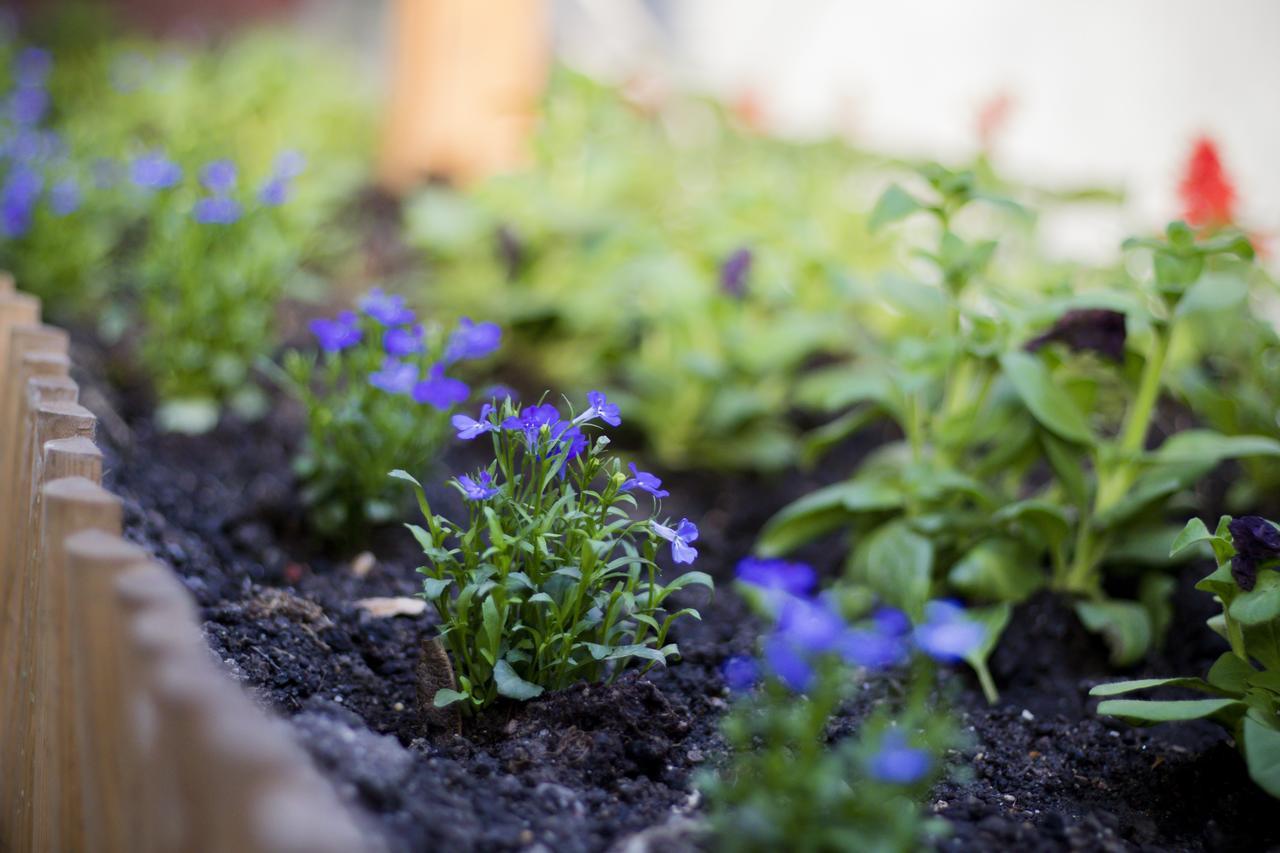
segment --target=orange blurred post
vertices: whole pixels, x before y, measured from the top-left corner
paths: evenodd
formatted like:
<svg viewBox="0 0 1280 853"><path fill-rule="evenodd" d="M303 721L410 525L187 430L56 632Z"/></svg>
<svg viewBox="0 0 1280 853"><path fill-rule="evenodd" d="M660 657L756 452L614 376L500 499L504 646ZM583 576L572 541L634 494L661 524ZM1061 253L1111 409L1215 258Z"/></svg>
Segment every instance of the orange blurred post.
<svg viewBox="0 0 1280 853"><path fill-rule="evenodd" d="M549 54L548 24L544 0L394 0L394 62L387 118L379 164L379 181L386 189L399 194L432 177L444 177L463 184L525 164L538 101L545 86Z"/></svg>

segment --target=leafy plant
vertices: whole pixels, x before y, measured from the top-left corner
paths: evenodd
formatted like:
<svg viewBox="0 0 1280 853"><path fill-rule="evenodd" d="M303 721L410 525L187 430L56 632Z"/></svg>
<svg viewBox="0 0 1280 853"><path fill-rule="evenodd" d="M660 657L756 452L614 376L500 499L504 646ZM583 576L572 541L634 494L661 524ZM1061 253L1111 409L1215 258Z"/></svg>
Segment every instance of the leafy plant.
<svg viewBox="0 0 1280 853"><path fill-rule="evenodd" d="M566 421L554 405L544 403L518 410L510 400L484 405L478 418L454 415L459 437L468 440L489 434L495 460L482 470L450 481L466 500L469 514L464 524L432 513L422 486L402 470L392 474L414 484L426 526L408 525L427 556L423 594L440 616L440 635L452 659L458 689L441 689L434 695L436 707L459 703L468 710L484 707L501 696L522 701L581 680L615 677L634 662L649 668L678 653L668 634L676 619L699 616L694 608L669 609L669 596L690 585L714 586L708 574L691 570L663 585L657 563L658 546L669 542L673 562L687 564L696 558L697 527L685 518L677 524L660 523L655 517L633 518L639 491L658 501L667 495L658 478L631 465L629 475L609 451L607 436L590 437L600 423L621 425L617 406L593 391L588 408Z"/></svg>
<svg viewBox="0 0 1280 853"><path fill-rule="evenodd" d="M1213 284L1221 277L1243 276L1253 252L1247 240L1233 231L1202 239L1180 222L1170 226L1164 239L1130 240L1126 247L1151 251L1154 274L1147 285L1133 281L1043 306L1034 290L1028 297L994 286L983 274L998 245L992 240L965 240L953 230L977 202L1009 208L1013 203L982 191L972 174L932 166L922 171L926 192L890 187L871 216L876 227L919 213L931 216L939 236L935 249L919 252L933 285L895 280L891 303L914 299L921 326L896 326L881 350L864 353L857 364L826 369L808 380L801 394L832 410L855 407L814 437L826 445L875 417L888 415L906 437L871 454L852 477L799 500L771 519L757 546L766 555L784 553L816 537L844 527L855 537L848 561L848 578L912 613L943 589L992 605L982 613L994 625L1007 623L1009 606L1045 586L1073 596L1082 622L1107 636L1118 664L1142 656L1167 619L1168 578L1151 572L1138 583L1138 601L1109 599L1103 585L1103 565L1127 569L1163 564L1165 551L1151 552L1170 537L1162 511L1167 498L1189 487L1223 459L1280 453L1280 443L1262 436L1227 436L1201 429L1174 435L1152 451L1145 444L1157 411L1171 339L1181 322L1214 300ZM994 692L982 659L974 664L993 698ZM1032 337L1035 324L1057 314L1052 327Z"/></svg>
<svg viewBox="0 0 1280 853"><path fill-rule="evenodd" d="M375 289L362 300L359 313L344 311L334 319L318 319L309 324L322 352L291 350L284 356L283 369L289 386L305 405L307 424L306 439L293 466L304 485L302 497L312 509L311 521L323 534L355 536L370 523L388 522L403 506L403 490L388 481L385 473L397 464L410 465L416 470L432 470L449 431L449 414L472 396L469 386L452 374L466 361L484 358L498 350L502 331L493 323L475 323L466 317L447 336L437 324L422 324L400 298Z"/></svg>
<svg viewBox="0 0 1280 853"><path fill-rule="evenodd" d="M739 584L774 622L761 643L762 659L740 657L727 660L723 672L726 684L740 696L721 726L732 753L726 768L700 777L699 784L706 795L716 850L914 850L945 829L943 822L925 817L919 804L942 772L941 754L959 741L949 716L933 710L928 700L935 676L931 659L955 662L982 643L985 629L949 602L931 602L926 620L914 628L904 613L886 607L859 621L846 622L831 596L813 596L814 572L806 565L772 560L746 560L739 566ZM855 695L864 674L910 663L906 689L862 723L859 734L835 740L830 732L833 716L843 702Z"/></svg>
<svg viewBox="0 0 1280 853"><path fill-rule="evenodd" d="M1280 570L1280 527L1258 516L1223 517L1212 534L1200 519L1192 519L1172 545L1175 553L1206 541L1211 547L1218 566L1195 587L1213 596L1223 610L1207 624L1228 641L1231 649L1220 656L1204 677L1151 678L1097 685L1089 694L1108 698L1099 703L1097 712L1141 725L1201 719L1213 720L1228 730L1243 755L1251 778L1271 795L1280 798ZM1109 697L1162 687L1191 689L1212 698L1159 700L1113 699Z"/></svg>

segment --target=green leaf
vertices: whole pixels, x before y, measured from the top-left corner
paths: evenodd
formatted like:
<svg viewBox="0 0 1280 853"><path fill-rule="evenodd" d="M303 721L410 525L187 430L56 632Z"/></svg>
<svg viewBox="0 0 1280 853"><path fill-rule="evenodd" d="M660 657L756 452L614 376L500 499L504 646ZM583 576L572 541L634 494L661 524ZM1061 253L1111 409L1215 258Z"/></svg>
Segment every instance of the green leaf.
<svg viewBox="0 0 1280 853"><path fill-rule="evenodd" d="M896 183L889 186L879 199L873 209L867 226L869 231L873 233L886 225L900 220L920 210L925 206Z"/></svg>
<svg viewBox="0 0 1280 853"><path fill-rule="evenodd" d="M468 694L447 688L441 688L436 693L433 699L433 705L437 708L442 708L457 702L468 700L470 698Z"/></svg>
<svg viewBox="0 0 1280 853"><path fill-rule="evenodd" d="M1202 465L1213 465L1223 460L1261 456L1280 456L1280 441L1262 435L1226 435L1210 430L1185 430L1170 437L1150 457L1158 464L1196 463Z"/></svg>
<svg viewBox="0 0 1280 853"><path fill-rule="evenodd" d="M612 646L590 643L585 643L586 647L595 660L615 660L636 657L654 661L658 663L665 663L665 657L660 650L641 644Z"/></svg>
<svg viewBox="0 0 1280 853"><path fill-rule="evenodd" d="M989 703L993 704L1000 699L988 666L988 661L1009 621L1012 613L1012 605L1005 603L984 608L971 608L968 612L969 618L983 625L985 633L983 641L966 654L965 659L977 674L985 696Z"/></svg>
<svg viewBox="0 0 1280 853"><path fill-rule="evenodd" d="M690 585L700 585L712 590L715 588L714 582L710 575L704 572L698 571L688 571L678 576L665 586L665 591L672 591L680 589Z"/></svg>
<svg viewBox="0 0 1280 853"><path fill-rule="evenodd" d="M1203 522L1197 517L1189 520L1186 525L1173 541L1170 547L1169 556L1171 557L1199 542L1213 538L1213 534L1209 531Z"/></svg>
<svg viewBox="0 0 1280 853"><path fill-rule="evenodd" d="M1271 569L1263 569L1258 572L1257 581L1254 589L1237 595L1230 604L1228 611L1231 618L1246 626L1259 625L1280 617L1280 573Z"/></svg>
<svg viewBox="0 0 1280 853"><path fill-rule="evenodd" d="M1182 296L1178 303L1175 313L1177 317L1184 317L1193 313L1203 311L1217 311L1235 307L1244 301L1248 293L1248 283L1242 276L1228 274L1209 272L1202 275Z"/></svg>
<svg viewBox="0 0 1280 853"><path fill-rule="evenodd" d="M953 565L948 574L950 584L972 598L1002 602L1021 602L1042 586L1045 580L1033 554L1017 542L1005 539L992 539L980 543L971 549Z"/></svg>
<svg viewBox="0 0 1280 853"><path fill-rule="evenodd" d="M864 569L867 581L888 603L913 614L920 613L930 594L934 556L933 544L930 540L914 532L905 521L897 520L883 525L871 534L866 548Z"/></svg>
<svg viewBox="0 0 1280 853"><path fill-rule="evenodd" d="M429 601L433 601L437 599L453 581L447 578L442 579L438 578L425 578L423 582L424 590L423 596Z"/></svg>
<svg viewBox="0 0 1280 853"><path fill-rule="evenodd" d="M1127 666L1141 659L1151 645L1152 629L1149 615L1145 607L1135 602L1115 600L1099 601L1081 601L1076 603L1075 608L1077 615L1088 630L1102 634L1110 647L1112 663L1117 666Z"/></svg>
<svg viewBox="0 0 1280 853"><path fill-rule="evenodd" d="M1265 725L1250 717L1245 717L1242 730L1244 743L1243 750L1250 777L1271 796L1280 798L1280 731Z"/></svg>
<svg viewBox="0 0 1280 853"><path fill-rule="evenodd" d="M397 479L403 480L408 482L419 488L422 488L421 484L412 475L401 469L397 469L390 471L388 476Z"/></svg>
<svg viewBox="0 0 1280 853"><path fill-rule="evenodd" d="M1071 527L1066 512L1057 504L1041 499L1028 499L1005 505L993 514L992 519L999 523L1018 523L1030 525L1044 540L1044 544L1054 548L1069 535Z"/></svg>
<svg viewBox="0 0 1280 853"><path fill-rule="evenodd" d="M1033 416L1047 429L1064 439L1080 444L1090 445L1095 442L1087 421L1068 393L1057 383L1039 358L1018 350L1005 352L1000 358L1001 368Z"/></svg>
<svg viewBox="0 0 1280 853"><path fill-rule="evenodd" d="M862 478L831 485L810 494L785 507L766 524L757 543L756 550L761 556L775 556L786 553L801 545L837 528L847 521L852 513L896 508L902 505L904 499L900 489L880 479Z"/></svg>
<svg viewBox="0 0 1280 853"><path fill-rule="evenodd" d="M1039 434L1040 442L1044 450L1045 456L1067 495L1076 506L1082 507L1090 500L1090 490L1079 450L1076 446L1043 429Z"/></svg>
<svg viewBox="0 0 1280 853"><path fill-rule="evenodd" d="M1118 717L1130 722L1141 724L1185 721L1197 719L1216 718L1229 719L1243 714L1247 706L1241 701L1228 698L1213 698L1189 700L1108 700L1100 703L1097 710L1102 715Z"/></svg>
<svg viewBox="0 0 1280 853"><path fill-rule="evenodd" d="M1221 690L1237 694L1241 694L1245 692L1250 684L1252 678L1258 675L1257 671L1248 663L1232 652L1224 652L1210 669L1207 678L1210 684Z"/></svg>
<svg viewBox="0 0 1280 853"><path fill-rule="evenodd" d="M1217 692L1201 679L1190 677L1171 677L1167 678L1151 678L1123 681L1097 685L1090 689L1089 695L1106 697L1161 687L1178 687L1198 690L1204 692Z"/></svg>
<svg viewBox="0 0 1280 853"><path fill-rule="evenodd" d="M493 673L498 693L503 696L522 701L526 701L542 694L544 688L520 678L508 662L504 659L498 661L494 667Z"/></svg>

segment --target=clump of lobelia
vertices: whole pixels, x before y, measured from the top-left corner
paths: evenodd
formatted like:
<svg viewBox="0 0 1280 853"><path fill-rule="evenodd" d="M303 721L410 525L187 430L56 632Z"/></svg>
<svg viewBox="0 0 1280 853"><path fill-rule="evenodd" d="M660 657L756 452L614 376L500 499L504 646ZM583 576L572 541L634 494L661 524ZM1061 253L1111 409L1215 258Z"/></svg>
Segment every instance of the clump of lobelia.
<svg viewBox="0 0 1280 853"><path fill-rule="evenodd" d="M1223 611L1207 623L1231 645L1210 668L1204 679L1193 677L1150 678L1099 685L1090 690L1091 695L1109 697L1160 687L1181 688L1205 694L1210 698L1149 700L1107 698L1097 706L1100 714L1118 717L1139 725L1209 718L1228 730L1243 755L1251 779L1274 797L1280 797L1280 527L1259 516L1222 517L1213 533L1198 519L1192 519L1171 546L1174 554L1207 541L1217 561L1217 569L1197 583L1196 588L1215 597Z"/></svg>
<svg viewBox="0 0 1280 853"><path fill-rule="evenodd" d="M700 617L693 608L668 609L671 594L690 585L714 586L706 573L690 570L662 584L658 562L660 546L669 544L673 562L690 565L696 557L697 526L685 518L674 524L658 520L661 498L668 496L658 478L631 465L627 471L609 449L600 424L620 425L619 409L598 392L591 392L586 410L566 418L548 403L518 409L509 399L483 406L477 418L456 414L452 420L460 439L473 440L488 435L495 459L485 468L449 481L465 499L468 517L460 523L432 512L421 484L401 470L391 474L414 484L426 526L407 525L426 553L424 596L440 615L439 635L454 667L456 688L437 689L431 702L438 708L479 709L502 697L523 701L579 681L615 678L632 663L647 669L679 653L668 637L673 623L682 616ZM652 515L641 511L641 497L651 500Z"/></svg>

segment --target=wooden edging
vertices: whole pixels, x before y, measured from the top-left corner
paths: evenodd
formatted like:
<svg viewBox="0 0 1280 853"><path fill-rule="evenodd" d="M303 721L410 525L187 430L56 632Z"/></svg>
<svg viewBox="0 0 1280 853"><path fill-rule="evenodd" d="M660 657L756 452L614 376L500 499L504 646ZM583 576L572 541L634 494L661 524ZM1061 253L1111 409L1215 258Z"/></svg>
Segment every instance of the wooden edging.
<svg viewBox="0 0 1280 853"><path fill-rule="evenodd" d="M121 537L122 502L101 487L102 455L93 442L97 419L78 403L78 386L68 377L67 333L40 323L39 301L15 290L10 276L0 272L0 564L0 851L208 851L212 853L358 853L375 849L283 723L264 712L225 673L206 645L191 595L170 570Z"/></svg>

